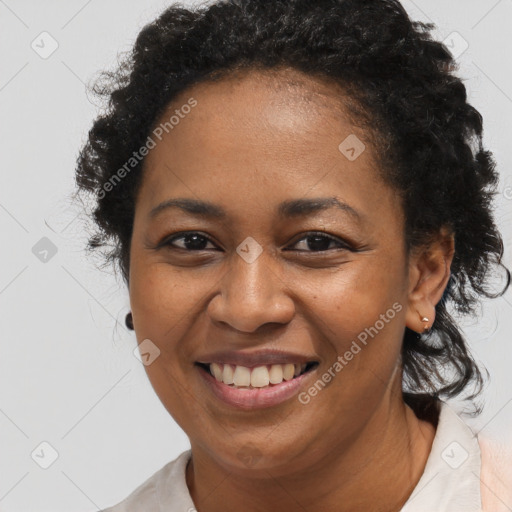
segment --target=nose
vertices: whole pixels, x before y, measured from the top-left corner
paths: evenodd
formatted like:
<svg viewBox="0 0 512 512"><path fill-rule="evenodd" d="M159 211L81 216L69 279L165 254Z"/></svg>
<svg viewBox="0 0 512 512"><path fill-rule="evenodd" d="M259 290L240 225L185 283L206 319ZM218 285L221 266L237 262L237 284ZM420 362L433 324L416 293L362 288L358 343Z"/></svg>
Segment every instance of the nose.
<svg viewBox="0 0 512 512"><path fill-rule="evenodd" d="M220 291L212 297L207 309L212 321L228 324L239 331L251 333L257 330L261 325L271 323L286 324L293 318L295 311L294 303L288 292L288 287L281 275L277 264L272 261L271 255L263 251L255 261L249 262L245 260L236 253L233 257L233 262L230 268L224 275L219 284Z"/></svg>

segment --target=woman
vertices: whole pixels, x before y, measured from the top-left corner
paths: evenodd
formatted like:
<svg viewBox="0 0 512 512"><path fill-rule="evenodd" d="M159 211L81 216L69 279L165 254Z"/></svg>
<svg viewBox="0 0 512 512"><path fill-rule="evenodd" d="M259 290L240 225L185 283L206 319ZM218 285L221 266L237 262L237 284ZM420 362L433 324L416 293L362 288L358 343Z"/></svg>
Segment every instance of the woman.
<svg viewBox="0 0 512 512"><path fill-rule="evenodd" d="M480 296L488 297L487 276L501 264L503 245L492 216L491 199L498 177L491 153L482 147L482 117L466 100L465 86L453 73L456 65L445 47L430 37L431 26L412 22L397 0L277 0L230 0L190 10L174 5L141 31L129 59L96 90L110 99L109 110L96 120L78 160L77 180L80 191L94 194L98 232L90 241L91 248L112 246L105 255L119 267L129 289L131 309L126 324L135 330L146 372L163 405L189 437L191 448L152 476L109 512L134 511L306 510L311 511L465 511L494 510L508 498L483 461L482 443L444 401L457 396L475 400L484 380L448 307L470 315Z"/></svg>

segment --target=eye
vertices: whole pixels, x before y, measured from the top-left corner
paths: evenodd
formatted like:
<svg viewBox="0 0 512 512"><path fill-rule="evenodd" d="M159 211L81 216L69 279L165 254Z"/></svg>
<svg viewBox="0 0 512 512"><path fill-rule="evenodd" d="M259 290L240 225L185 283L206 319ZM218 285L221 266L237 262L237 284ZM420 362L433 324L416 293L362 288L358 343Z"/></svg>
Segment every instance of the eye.
<svg viewBox="0 0 512 512"><path fill-rule="evenodd" d="M350 246L343 241L321 232L313 232L302 238L297 241L294 245L296 245L305 240L309 240L310 241L303 244L311 250L308 251L306 250L305 252L324 252L333 249L329 247L332 243L337 244L339 249L351 250ZM302 250L299 252L304 252Z"/></svg>
<svg viewBox="0 0 512 512"><path fill-rule="evenodd" d="M173 249L181 249L188 252L208 250L207 244L211 244L214 249L218 249L208 237L198 232L183 232L166 239L158 245L160 247L164 246ZM295 242L293 245L301 243L311 250L299 250L299 252L323 252L334 249L331 245L336 243L338 249L353 250L350 246L341 240L321 232L312 232ZM175 242L181 240L181 246Z"/></svg>
<svg viewBox="0 0 512 512"><path fill-rule="evenodd" d="M165 239L159 246L167 246L173 249L182 249L189 252L206 250L205 243L208 244L209 243L213 245L209 238L197 232L185 232L178 235L175 235L170 238ZM183 240L183 246L179 246L174 243L178 240Z"/></svg>

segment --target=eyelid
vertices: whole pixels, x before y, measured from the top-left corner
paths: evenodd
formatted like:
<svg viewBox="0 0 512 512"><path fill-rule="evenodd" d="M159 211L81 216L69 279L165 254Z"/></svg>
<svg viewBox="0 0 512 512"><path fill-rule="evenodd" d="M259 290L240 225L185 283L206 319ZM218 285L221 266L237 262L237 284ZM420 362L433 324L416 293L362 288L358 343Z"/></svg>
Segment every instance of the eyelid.
<svg viewBox="0 0 512 512"><path fill-rule="evenodd" d="M157 244L156 248L158 249L162 247L171 247L172 249L181 250L191 253L194 252L200 252L200 250L194 251L181 248L171 244L177 239L183 238L188 235L199 235L207 240L207 242L216 245L211 238L211 237L199 231L181 231L183 232L178 232L163 238L162 241ZM202 250L207 250L206 248Z"/></svg>
<svg viewBox="0 0 512 512"><path fill-rule="evenodd" d="M335 248L335 249L354 250L348 242L340 238L325 232L319 231L307 231L299 235L300 237L295 240L291 245L295 245L299 242L309 237L315 236L321 236L330 240L336 243L341 247ZM323 251L296 251L299 252L307 252L315 254L318 253L327 252L332 249L328 249Z"/></svg>
<svg viewBox="0 0 512 512"><path fill-rule="evenodd" d="M338 247L321 251L308 251L293 249L289 249L297 252L314 254L325 253L334 250L347 250L355 252L357 250L350 243L340 238L325 232L319 231L307 231L298 235L299 237L291 244L292 246L305 239L316 235L326 238L338 244ZM206 242L218 246L211 238L211 237L199 231L181 231L166 237L160 242L158 244L156 248L169 247L172 249L181 250L189 253L205 251L212 249L188 250L171 244L176 240L184 237L187 235L199 235L208 241Z"/></svg>

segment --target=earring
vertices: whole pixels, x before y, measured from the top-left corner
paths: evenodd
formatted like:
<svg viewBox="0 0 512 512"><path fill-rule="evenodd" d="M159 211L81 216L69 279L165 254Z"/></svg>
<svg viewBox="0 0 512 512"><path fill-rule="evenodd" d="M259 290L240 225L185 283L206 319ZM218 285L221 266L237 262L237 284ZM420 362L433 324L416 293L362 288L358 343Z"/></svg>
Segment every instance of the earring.
<svg viewBox="0 0 512 512"><path fill-rule="evenodd" d="M424 331L425 333L429 331L430 329L428 325L429 319L427 317L423 317L422 316L421 321L426 323L426 325L424 327Z"/></svg>
<svg viewBox="0 0 512 512"><path fill-rule="evenodd" d="M130 312L126 315L125 319L125 323L128 329L133 330L134 330L133 320L132 313Z"/></svg>

